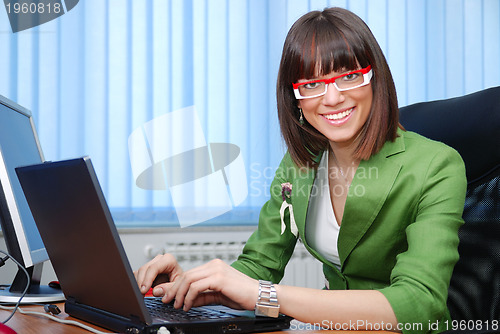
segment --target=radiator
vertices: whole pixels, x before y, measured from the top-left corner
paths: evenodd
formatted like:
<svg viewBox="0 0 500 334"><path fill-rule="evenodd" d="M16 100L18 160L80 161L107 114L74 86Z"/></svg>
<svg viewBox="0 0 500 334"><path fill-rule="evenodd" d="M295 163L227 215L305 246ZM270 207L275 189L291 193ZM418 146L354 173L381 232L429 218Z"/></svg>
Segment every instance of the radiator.
<svg viewBox="0 0 500 334"><path fill-rule="evenodd" d="M186 270L205 263L213 259L217 258L229 263L237 259L245 243L245 239L240 241L221 241L213 240L205 242L189 242L183 241L166 243L165 250L174 255L183 269ZM319 261L313 258L305 248L302 243L298 242L292 257L286 268L285 275L281 283L288 285L315 288L324 288L324 278L321 265ZM154 254L148 254L151 258L158 253L158 249Z"/></svg>

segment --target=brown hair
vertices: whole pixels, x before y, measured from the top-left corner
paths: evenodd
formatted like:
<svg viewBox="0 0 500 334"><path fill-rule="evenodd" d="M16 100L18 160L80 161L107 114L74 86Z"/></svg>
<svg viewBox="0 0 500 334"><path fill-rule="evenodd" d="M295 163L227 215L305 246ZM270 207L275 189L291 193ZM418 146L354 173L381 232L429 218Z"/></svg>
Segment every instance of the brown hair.
<svg viewBox="0 0 500 334"><path fill-rule="evenodd" d="M277 100L278 114L282 135L291 156L295 163L300 166L317 165L315 159L320 152L328 148L328 139L305 121L302 126L299 122L298 102L294 96L292 84L300 79L311 78L319 74L325 75L335 71L357 69L359 65L363 68L371 64L373 72L371 83L373 98L370 114L360 132L355 151L356 157L367 160L381 149L386 141L394 141L397 136L397 129L399 125L397 97L393 80L387 62L379 45L367 25L356 14L341 8L329 8L322 11L315 11L307 13L295 22L288 33L284 44L277 82Z"/></svg>

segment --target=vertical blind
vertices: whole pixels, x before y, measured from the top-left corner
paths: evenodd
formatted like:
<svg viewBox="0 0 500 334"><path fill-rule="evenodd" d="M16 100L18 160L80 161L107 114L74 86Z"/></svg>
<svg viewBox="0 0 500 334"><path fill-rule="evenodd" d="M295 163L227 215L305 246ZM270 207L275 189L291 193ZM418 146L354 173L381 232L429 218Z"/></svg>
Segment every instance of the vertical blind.
<svg viewBox="0 0 500 334"><path fill-rule="evenodd" d="M285 151L281 138L276 113L275 86L282 46L288 29L295 20L308 11L331 6L344 7L356 13L369 25L384 51L394 76L400 105L462 95L500 84L500 2L496 0L363 0L329 1L318 0L85 0L61 17L40 26L16 34L11 31L5 10L0 10L0 94L32 110L46 159L56 160L85 155L91 156L106 198L119 225L147 225L178 226L170 192L138 188L135 182L127 142L132 132L157 117L194 105L206 142L230 143L239 146L245 167L248 194L244 202L226 214L210 220L207 224L256 224L261 205L269 198L269 187L275 170Z"/></svg>

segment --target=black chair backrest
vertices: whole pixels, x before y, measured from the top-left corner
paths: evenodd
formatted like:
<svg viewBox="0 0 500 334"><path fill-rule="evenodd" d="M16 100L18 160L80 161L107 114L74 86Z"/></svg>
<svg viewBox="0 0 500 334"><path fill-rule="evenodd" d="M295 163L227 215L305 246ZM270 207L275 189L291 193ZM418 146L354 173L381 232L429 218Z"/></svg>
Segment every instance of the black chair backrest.
<svg viewBox="0 0 500 334"><path fill-rule="evenodd" d="M500 86L460 97L443 100L419 103L400 108L400 122L408 130L416 132L431 139L440 141L456 149L461 155L465 163L468 185L463 216L465 223L459 231L460 243L459 247L460 259L455 268L450 284L448 306L453 320L500 320Z"/></svg>

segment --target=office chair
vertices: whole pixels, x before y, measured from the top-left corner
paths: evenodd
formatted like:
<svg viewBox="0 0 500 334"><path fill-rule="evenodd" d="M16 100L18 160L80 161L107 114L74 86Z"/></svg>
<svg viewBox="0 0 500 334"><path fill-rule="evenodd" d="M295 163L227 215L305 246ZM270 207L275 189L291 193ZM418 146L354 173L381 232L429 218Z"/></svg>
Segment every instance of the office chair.
<svg viewBox="0 0 500 334"><path fill-rule="evenodd" d="M452 319L465 323L470 320L496 321L500 320L500 86L460 97L443 100L419 103L400 108L400 122L408 130L416 132L424 136L444 143L456 149L461 155L466 166L467 190L463 216L465 223L459 231L460 244L459 249L460 258L453 272L449 290L448 305Z"/></svg>

